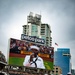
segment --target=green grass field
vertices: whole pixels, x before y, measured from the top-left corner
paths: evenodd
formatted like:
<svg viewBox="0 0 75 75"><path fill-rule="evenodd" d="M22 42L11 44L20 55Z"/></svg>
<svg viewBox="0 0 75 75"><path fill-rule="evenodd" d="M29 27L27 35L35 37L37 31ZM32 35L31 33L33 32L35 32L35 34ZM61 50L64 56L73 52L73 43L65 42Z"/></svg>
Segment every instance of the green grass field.
<svg viewBox="0 0 75 75"><path fill-rule="evenodd" d="M8 64L9 63L11 65L23 66L23 64L24 58L16 57L10 57L9 60ZM45 61L44 59L44 64L46 68L46 69L51 70L53 69L53 62Z"/></svg>

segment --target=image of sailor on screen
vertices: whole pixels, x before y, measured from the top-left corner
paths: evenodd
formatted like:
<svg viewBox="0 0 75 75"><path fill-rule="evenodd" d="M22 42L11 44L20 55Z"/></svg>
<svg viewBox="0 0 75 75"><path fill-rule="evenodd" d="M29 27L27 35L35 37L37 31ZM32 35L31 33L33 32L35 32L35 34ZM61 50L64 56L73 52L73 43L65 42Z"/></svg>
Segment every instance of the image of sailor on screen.
<svg viewBox="0 0 75 75"><path fill-rule="evenodd" d="M45 69L44 63L42 58L38 56L39 48L36 46L30 46L30 51L31 49L32 53L31 55L26 55L25 60L24 58L23 66L32 67L38 68Z"/></svg>

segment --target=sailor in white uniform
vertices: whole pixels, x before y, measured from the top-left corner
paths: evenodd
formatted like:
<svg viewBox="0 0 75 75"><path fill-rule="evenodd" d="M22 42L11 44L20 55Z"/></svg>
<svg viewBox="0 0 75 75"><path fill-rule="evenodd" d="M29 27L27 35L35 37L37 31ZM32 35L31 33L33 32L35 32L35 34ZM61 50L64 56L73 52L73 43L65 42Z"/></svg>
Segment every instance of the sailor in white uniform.
<svg viewBox="0 0 75 75"><path fill-rule="evenodd" d="M36 46L30 46L30 50L31 49L33 53L30 55L26 55L25 59L23 63L24 66L33 67L38 68L45 69L44 63L42 58L38 56L39 48Z"/></svg>

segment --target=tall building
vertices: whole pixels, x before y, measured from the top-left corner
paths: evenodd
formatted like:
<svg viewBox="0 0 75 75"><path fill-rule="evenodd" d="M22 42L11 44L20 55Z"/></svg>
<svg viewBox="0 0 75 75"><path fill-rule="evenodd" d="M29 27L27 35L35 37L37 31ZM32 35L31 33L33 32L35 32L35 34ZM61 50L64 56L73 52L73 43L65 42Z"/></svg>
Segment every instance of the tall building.
<svg viewBox="0 0 75 75"><path fill-rule="evenodd" d="M34 17L32 12L30 12L30 13L27 17L27 25L23 25L23 34L26 34L27 35L40 37L40 32L41 20L41 15L35 14L35 15Z"/></svg>
<svg viewBox="0 0 75 75"><path fill-rule="evenodd" d="M67 75L67 73L71 71L70 66L70 58L71 60L70 49L68 48L58 48L56 52L55 50L54 57L54 65L57 66L61 67L62 71L62 73L63 75Z"/></svg>
<svg viewBox="0 0 75 75"><path fill-rule="evenodd" d="M40 31L41 38L45 39L45 45L47 46L51 46L52 44L52 40L51 33L51 29L50 25L46 24L41 24L41 33Z"/></svg>
<svg viewBox="0 0 75 75"><path fill-rule="evenodd" d="M31 36L37 36L35 37L41 38L45 40L45 44L43 45L50 46L52 45L51 29L50 25L46 24L42 24L41 21L41 15L35 14L35 15L34 17L32 12L30 12L30 13L27 17L27 25L23 25L23 34L25 34Z"/></svg>

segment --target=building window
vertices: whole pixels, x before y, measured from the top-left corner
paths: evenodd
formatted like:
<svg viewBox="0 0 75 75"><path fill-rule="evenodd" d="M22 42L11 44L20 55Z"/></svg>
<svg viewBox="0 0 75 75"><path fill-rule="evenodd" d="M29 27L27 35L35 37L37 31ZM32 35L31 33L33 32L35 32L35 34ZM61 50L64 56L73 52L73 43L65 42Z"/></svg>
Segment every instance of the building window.
<svg viewBox="0 0 75 75"><path fill-rule="evenodd" d="M58 73L58 71L55 72Z"/></svg>
<svg viewBox="0 0 75 75"><path fill-rule="evenodd" d="M58 70L58 68L55 69Z"/></svg>

